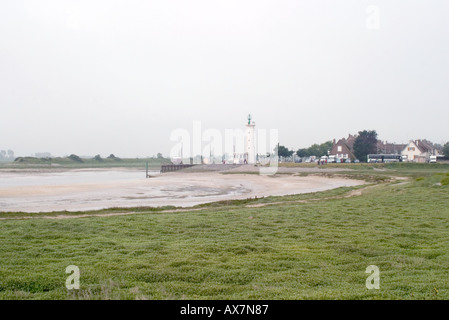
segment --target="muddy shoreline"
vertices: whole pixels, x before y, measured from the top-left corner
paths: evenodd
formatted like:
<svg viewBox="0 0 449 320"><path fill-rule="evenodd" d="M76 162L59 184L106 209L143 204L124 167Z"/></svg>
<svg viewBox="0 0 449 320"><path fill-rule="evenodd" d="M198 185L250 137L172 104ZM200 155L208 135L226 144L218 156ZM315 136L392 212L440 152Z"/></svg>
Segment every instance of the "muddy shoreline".
<svg viewBox="0 0 449 320"><path fill-rule="evenodd" d="M230 174L224 174L218 171L204 172L175 172L160 174L156 173L152 178L146 178L143 171L125 168L103 169L81 169L46 171L0 171L0 212L26 212L30 213L60 211L77 211L96 210L117 207L126 208L144 206L158 207L170 205L182 207L189 207L204 203L235 199L244 199L252 197L276 196L323 191L345 186L354 186L364 184L364 181L341 178L332 178L312 175L302 176L295 174L281 174L273 176L265 176L247 172L247 168L239 168Z"/></svg>

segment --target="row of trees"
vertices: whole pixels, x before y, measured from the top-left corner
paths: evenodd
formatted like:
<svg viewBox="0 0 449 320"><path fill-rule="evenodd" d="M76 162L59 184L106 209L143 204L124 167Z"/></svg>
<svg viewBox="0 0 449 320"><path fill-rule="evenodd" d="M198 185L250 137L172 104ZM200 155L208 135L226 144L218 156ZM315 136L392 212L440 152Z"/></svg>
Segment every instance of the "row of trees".
<svg viewBox="0 0 449 320"><path fill-rule="evenodd" d="M121 159L117 157L113 154L110 154L106 159L117 161L121 161ZM98 154L99 155L94 156L93 160L97 161L101 162L105 160Z"/></svg>
<svg viewBox="0 0 449 320"><path fill-rule="evenodd" d="M306 157L315 156L319 157L323 156L328 155L328 151L332 148L333 144L331 140L321 144L314 144L308 148L305 148L297 150L296 154L300 157Z"/></svg>
<svg viewBox="0 0 449 320"><path fill-rule="evenodd" d="M297 150L296 155L300 157L306 157L315 156L320 157L328 154L328 150L332 149L333 144L331 140L326 142L321 144L314 144L308 148L305 148ZM283 157L290 157L296 152L292 150L290 150L286 147L278 144L273 151L277 152L277 155Z"/></svg>

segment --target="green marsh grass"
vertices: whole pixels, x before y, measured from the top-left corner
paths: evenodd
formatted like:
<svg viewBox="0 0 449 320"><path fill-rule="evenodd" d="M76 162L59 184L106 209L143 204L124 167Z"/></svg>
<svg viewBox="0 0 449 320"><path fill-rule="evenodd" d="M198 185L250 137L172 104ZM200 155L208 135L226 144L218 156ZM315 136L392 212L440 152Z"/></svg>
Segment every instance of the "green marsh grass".
<svg viewBox="0 0 449 320"><path fill-rule="evenodd" d="M396 174L414 178L397 183L383 181L369 188L341 188L321 193L252 199L204 205L187 212L163 212L148 209L125 216L52 219L0 220L0 299L449 299L449 187L440 182L447 177L447 172L412 168L392 167L402 172ZM80 273L80 290L67 290L65 268L69 265L78 265ZM370 264L380 268L380 289L367 290L365 283L368 276L365 271ZM354 189L362 189L362 195L350 197L343 196ZM248 207L249 204L265 204L259 207Z"/></svg>

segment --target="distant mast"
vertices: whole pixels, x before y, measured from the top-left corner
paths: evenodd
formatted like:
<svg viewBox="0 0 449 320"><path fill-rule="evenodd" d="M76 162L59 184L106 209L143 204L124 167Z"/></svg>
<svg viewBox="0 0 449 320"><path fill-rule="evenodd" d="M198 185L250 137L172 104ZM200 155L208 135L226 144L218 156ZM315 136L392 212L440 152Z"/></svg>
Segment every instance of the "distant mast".
<svg viewBox="0 0 449 320"><path fill-rule="evenodd" d="M256 162L255 141L255 122L250 120L252 120L250 113L247 118L248 121L246 125L246 129L245 158L248 164L255 164Z"/></svg>

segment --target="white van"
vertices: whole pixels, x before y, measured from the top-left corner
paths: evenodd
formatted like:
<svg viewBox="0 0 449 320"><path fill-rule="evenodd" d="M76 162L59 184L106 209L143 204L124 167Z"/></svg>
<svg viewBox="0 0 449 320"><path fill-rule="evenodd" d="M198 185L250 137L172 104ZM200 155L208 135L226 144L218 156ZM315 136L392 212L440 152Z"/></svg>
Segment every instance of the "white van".
<svg viewBox="0 0 449 320"><path fill-rule="evenodd" d="M437 161L437 156L436 155L432 155L431 157L430 155L430 158L429 162L432 163L436 163Z"/></svg>

